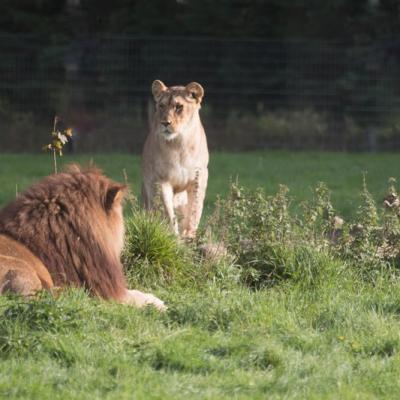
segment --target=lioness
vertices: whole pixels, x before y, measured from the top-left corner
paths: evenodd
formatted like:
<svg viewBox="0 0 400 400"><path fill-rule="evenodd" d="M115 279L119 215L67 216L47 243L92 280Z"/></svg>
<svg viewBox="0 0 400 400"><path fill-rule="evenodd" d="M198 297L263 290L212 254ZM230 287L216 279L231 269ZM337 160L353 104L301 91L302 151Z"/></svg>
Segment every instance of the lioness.
<svg viewBox="0 0 400 400"><path fill-rule="evenodd" d="M160 309L165 309L164 303L153 295L127 289L120 258L124 237L124 227L121 202L124 196L125 186L110 180L94 168L84 170L73 164L63 173L52 175L33 185L14 201L0 211L0 293L11 292L23 295L33 295L37 290L68 286L84 287L93 295L140 307L151 304Z"/></svg>
<svg viewBox="0 0 400 400"><path fill-rule="evenodd" d="M143 183L142 188L142 200L146 209L152 209L154 205L154 198L159 188L166 215L176 233L188 238L194 238L201 217L208 177L208 166L209 156L206 137L199 115L204 91L201 85L195 82L190 83L186 86L177 86L167 87L159 80L155 80L152 84L152 92L156 105L156 109L151 122L150 132L146 140L143 151L142 164ZM182 215L179 224L175 214L175 209Z"/></svg>

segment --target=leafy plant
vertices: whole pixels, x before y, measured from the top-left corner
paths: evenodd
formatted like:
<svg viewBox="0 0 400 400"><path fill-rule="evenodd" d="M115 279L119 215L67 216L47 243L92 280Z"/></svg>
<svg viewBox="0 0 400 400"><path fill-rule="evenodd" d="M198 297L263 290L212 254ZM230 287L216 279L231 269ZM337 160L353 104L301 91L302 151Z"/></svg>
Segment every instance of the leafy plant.
<svg viewBox="0 0 400 400"><path fill-rule="evenodd" d="M51 151L53 155L53 161L54 173L57 173L57 153L61 157L63 154L63 148L66 143L72 138L72 129L68 128L62 131L58 127L58 123L59 121L57 116L54 116L53 131L51 132L52 142L46 145L41 149Z"/></svg>
<svg viewBox="0 0 400 400"><path fill-rule="evenodd" d="M241 281L253 287L270 286L284 279L306 280L310 283L315 282L329 260L353 265L365 277L375 279L382 269L389 270L393 267L400 265L400 232L399 209L400 203L393 178L389 180L388 193L384 203L386 208L378 208L369 191L364 177L360 196L361 200L354 221L344 221L336 212L331 202L329 188L323 183L319 183L314 191L313 201L303 204L303 213L298 216L291 213L288 189L284 186L280 186L276 196L267 196L259 189L252 191L243 188L236 183L232 184L230 195L227 199L219 200L210 223L215 229L216 239L225 242L229 252L234 255L236 264L241 268Z"/></svg>

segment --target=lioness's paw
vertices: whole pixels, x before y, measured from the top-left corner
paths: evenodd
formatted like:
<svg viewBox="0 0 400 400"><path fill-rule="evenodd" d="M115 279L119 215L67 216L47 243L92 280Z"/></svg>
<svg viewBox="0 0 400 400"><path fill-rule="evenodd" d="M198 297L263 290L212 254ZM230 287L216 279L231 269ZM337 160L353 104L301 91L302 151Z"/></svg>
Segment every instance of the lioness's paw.
<svg viewBox="0 0 400 400"><path fill-rule="evenodd" d="M140 308L150 305L154 306L155 307L159 310L166 310L167 307L165 305L163 301L159 299L155 296L149 293L144 293L137 290L127 290L128 296L128 303Z"/></svg>
<svg viewBox="0 0 400 400"><path fill-rule="evenodd" d="M181 235L184 240L191 241L195 240L196 236L196 231L194 230L183 230L182 234Z"/></svg>

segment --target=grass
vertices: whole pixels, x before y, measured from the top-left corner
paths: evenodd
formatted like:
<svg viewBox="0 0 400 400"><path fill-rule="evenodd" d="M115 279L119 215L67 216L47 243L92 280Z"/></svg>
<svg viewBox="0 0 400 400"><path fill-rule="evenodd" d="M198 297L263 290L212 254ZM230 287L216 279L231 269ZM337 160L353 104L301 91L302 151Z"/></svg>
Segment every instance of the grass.
<svg viewBox="0 0 400 400"><path fill-rule="evenodd" d="M206 212L210 212L217 195L225 195L229 192L230 181L238 179L243 186L250 188L262 187L271 194L276 192L279 184L286 184L290 189L290 193L298 202L312 198L312 189L319 180L325 182L332 191L332 199L335 206L343 216L349 216L354 210L354 205L358 202L363 173L367 172L368 188L378 201L385 192L387 178L391 177L400 178L400 169L399 156L395 154L353 154L306 152L297 153L260 151L245 153L219 153L211 154L210 165L210 176L206 200ZM0 154L0 206L14 198L17 184L20 191L36 180L52 172L52 163L50 154L30 155ZM91 159L104 170L106 174L120 181L124 180L123 172L124 168L136 194L140 193L140 180L139 157L125 154L97 154L92 156L87 155L65 156L60 160L60 165L70 162L88 163Z"/></svg>
<svg viewBox="0 0 400 400"><path fill-rule="evenodd" d="M18 342L0 357L0 397L5 398L44 399L69 399L104 398L108 399L227 398L287 398L310 399L396 398L400 385L397 378L400 371L399 353L399 284L385 281L372 288L337 277L312 289L293 285L284 285L265 291L254 292L242 287L226 292L212 285L201 291L188 288L163 294L171 308L165 315L137 310L88 299L83 293L75 291L64 295L53 309L54 313L73 309L78 310L72 322L56 327L44 323L32 326L29 313L16 319L1 319L1 338L12 337ZM42 300L34 304L37 309L49 312L48 304ZM3 307L11 307L7 301L2 300ZM21 354L21 342L27 346Z"/></svg>
<svg viewBox="0 0 400 400"><path fill-rule="evenodd" d="M296 271L289 277L263 289L253 289L234 276L243 266L225 260L210 262L195 257L196 279L174 283L155 272L153 292L167 302L169 309L163 314L150 310L138 310L90 298L80 290L65 291L57 301L48 296L26 302L14 298L0 297L0 398L19 399L309 399L397 399L400 388L400 282L394 269L382 269L371 279L365 279L362 262L317 249L317 243L306 242L300 246L295 243L283 248L289 255L258 252L270 261L293 265ZM357 155L307 153L261 153L217 154L212 157L208 198L209 215L218 192L225 196L229 190L229 179L239 175L240 183L249 188L264 186L268 194L276 193L278 183L288 184L294 205L313 196L311 188L322 179L332 190L332 201L342 215L355 218L356 205L360 203L362 171L368 170L368 187L376 201L384 196L388 176L398 177L400 171L395 154ZM21 188L46 173L51 166L49 157L2 155L0 159L1 203L14 197L16 181ZM137 158L124 155L95 155L95 160L110 176L120 180L125 167L132 182L138 182ZM235 214L230 221L232 246L237 242L235 235L266 235L271 241L284 242L278 234L273 240L269 229L258 230L256 208L253 213ZM188 253L172 246L162 227L157 227L158 242L148 241L140 245L158 249L160 242L167 261L175 257L182 273L184 267L179 263ZM156 253L147 259L138 248L131 248L132 261L138 253L136 268L154 264L160 267ZM280 213L261 215L265 204L279 204L259 200L260 215L273 225L281 220ZM137 238L139 228L152 232L140 214L131 234ZM142 276L138 271L131 280L149 288L149 275ZM244 219L250 227L241 225Z"/></svg>

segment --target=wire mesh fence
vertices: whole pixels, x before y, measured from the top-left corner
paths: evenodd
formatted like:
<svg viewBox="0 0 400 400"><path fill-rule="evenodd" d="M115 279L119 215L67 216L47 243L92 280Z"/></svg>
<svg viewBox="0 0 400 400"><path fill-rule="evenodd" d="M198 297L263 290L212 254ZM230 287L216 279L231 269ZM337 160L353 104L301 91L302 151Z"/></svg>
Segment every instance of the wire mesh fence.
<svg viewBox="0 0 400 400"><path fill-rule="evenodd" d="M128 37L80 37L71 42L52 44L46 37L13 35L0 35L0 151L39 151L52 127L52 121L56 113L68 125L74 128L76 136L76 149L80 151L123 151L140 152L147 132L148 120L151 111L150 86L153 79L160 79L168 85L185 84L196 80L203 85L206 93L201 113L211 149L242 150L268 148L298 149L361 150L396 150L400 148L400 38L391 38L366 46L353 46L340 43L301 41L236 40L205 38Z"/></svg>

